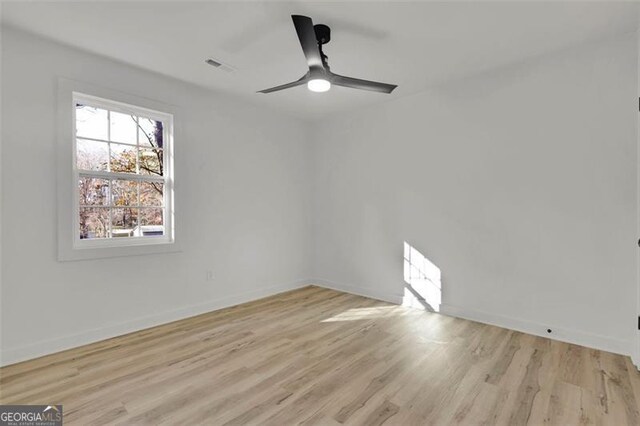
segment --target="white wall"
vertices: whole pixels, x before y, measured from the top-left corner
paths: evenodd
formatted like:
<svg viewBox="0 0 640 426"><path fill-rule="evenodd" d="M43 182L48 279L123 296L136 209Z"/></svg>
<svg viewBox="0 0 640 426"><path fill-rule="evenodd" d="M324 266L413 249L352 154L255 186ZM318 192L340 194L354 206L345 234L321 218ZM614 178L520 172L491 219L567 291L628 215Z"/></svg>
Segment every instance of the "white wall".
<svg viewBox="0 0 640 426"><path fill-rule="evenodd" d="M315 276L324 284L395 300L403 293L402 246L406 240L442 269L444 312L541 334L550 326L557 338L629 354L635 350L636 304L636 182L638 91L636 35L631 35L550 54L424 93L328 120L316 129L315 230Z"/></svg>
<svg viewBox="0 0 640 426"><path fill-rule="evenodd" d="M2 144L0 139L0 309L2 306L2 282L3 278L2 255L2 228L3 224L2 217L2 198L2 188L3 188L1 167L2 163ZM0 310L0 365L2 365L2 358L1 353L3 337L2 334L2 315ZM0 101L0 135L1 137L3 116L2 111L2 102ZM0 55L0 75L1 77L2 63L2 55ZM3 5L0 3L0 19L3 12ZM0 31L0 48L2 45L2 31ZM2 84L0 84L0 100L2 97Z"/></svg>
<svg viewBox="0 0 640 426"><path fill-rule="evenodd" d="M351 114L326 118L316 127L183 83L4 28L2 34L2 230L1 299L2 363L13 362L294 287L312 275L322 284L398 302L403 290L402 247L406 239L442 269L444 311L538 334L551 327L556 338L630 354L636 342L636 235L637 39L633 36L577 47ZM180 253L70 262L56 262L55 107L56 81L59 76L92 83L179 106L185 118L183 141L177 141L177 199L184 216L184 251ZM215 269L216 280L206 282L206 269Z"/></svg>
<svg viewBox="0 0 640 426"><path fill-rule="evenodd" d="M310 275L309 244L312 230L309 223L311 165L305 125L294 119L238 102L200 88L40 39L19 31L3 28L2 37L2 266L2 363L8 363L254 298L293 287ZM184 118L182 140L176 140L176 203L185 226L177 231L184 244L181 253L69 262L56 261L56 84L58 76L99 85L178 106ZM206 281L207 269L215 270L215 281Z"/></svg>
<svg viewBox="0 0 640 426"><path fill-rule="evenodd" d="M634 365L640 369L640 319L639 321L639 330L636 330L634 338L635 342L635 353L632 354L632 358ZM639 28L636 34L637 39L638 59L637 67L638 89L637 95L639 100L639 108L640 110L640 30ZM636 279L638 283L636 299L638 316L640 318L640 260L637 265ZM640 195L637 200L637 235L640 235ZM640 192L640 167L636 169L637 192ZM640 111L639 111L637 125L638 146L640 147ZM637 160L637 164L640 166L640 148L639 150ZM640 259L640 252L637 252L636 256ZM638 14L640 20L640 10Z"/></svg>

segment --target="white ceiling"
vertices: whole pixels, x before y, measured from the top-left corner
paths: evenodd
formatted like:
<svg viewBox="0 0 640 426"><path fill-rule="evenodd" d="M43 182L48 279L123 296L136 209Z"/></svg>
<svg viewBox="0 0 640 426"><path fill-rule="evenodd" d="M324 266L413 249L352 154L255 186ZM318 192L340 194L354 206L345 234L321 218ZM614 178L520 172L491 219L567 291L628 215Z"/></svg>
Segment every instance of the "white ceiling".
<svg viewBox="0 0 640 426"><path fill-rule="evenodd" d="M594 2L327 2L142 2L54 2L2 3L2 22L74 46L199 85L237 95L272 108L277 108L306 118L389 100L421 91L436 83L465 76L574 44L632 30L637 27L638 3ZM255 94L259 90L291 81L306 73L304 58L289 16L293 13L311 16L315 23L325 23L332 28L332 40L325 48L332 70L339 74L400 85L392 95L386 95L336 87L324 94L310 93L304 86L272 94ZM235 67L235 73L225 73L203 63L209 56Z"/></svg>

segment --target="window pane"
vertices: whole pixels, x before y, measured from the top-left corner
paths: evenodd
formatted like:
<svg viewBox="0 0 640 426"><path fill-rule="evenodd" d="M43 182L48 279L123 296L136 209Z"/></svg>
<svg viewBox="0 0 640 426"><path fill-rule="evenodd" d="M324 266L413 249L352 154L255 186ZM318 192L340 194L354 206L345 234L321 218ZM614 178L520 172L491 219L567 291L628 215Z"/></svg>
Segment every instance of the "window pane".
<svg viewBox="0 0 640 426"><path fill-rule="evenodd" d="M80 205L108 205L109 181L105 179L89 178L81 177L79 180L79 201Z"/></svg>
<svg viewBox="0 0 640 426"><path fill-rule="evenodd" d="M147 237L152 236L160 236L164 235L163 216L163 209L159 208L142 208L140 211L140 225L136 233L136 236L143 236Z"/></svg>
<svg viewBox="0 0 640 426"><path fill-rule="evenodd" d="M76 150L77 193L78 231L81 239L102 239L121 238L120 244L127 245L126 237L150 238L166 235L165 219L171 224L172 217L165 204L165 191L171 191L170 182L164 182L164 143L170 141L171 135L165 140L164 123L144 116L151 113L134 106L123 109L122 105L105 100L86 101L100 107L85 105L79 94L78 101L74 102ZM113 109L132 112L128 113L117 112Z"/></svg>
<svg viewBox="0 0 640 426"><path fill-rule="evenodd" d="M125 180L112 180L111 183L112 205L117 207L124 206L133 206L138 204L138 182Z"/></svg>
<svg viewBox="0 0 640 426"><path fill-rule="evenodd" d="M111 232L113 238L122 237L129 237L133 236L138 220L138 209L134 208L112 208L112 228Z"/></svg>
<svg viewBox="0 0 640 426"><path fill-rule="evenodd" d="M107 238L108 234L109 214L109 208L80 208L79 213L79 223L80 239L92 239Z"/></svg>
<svg viewBox="0 0 640 426"><path fill-rule="evenodd" d="M85 170L95 170L106 171L107 167L109 154L108 153L108 144L103 142L98 142L80 139L78 139L77 142L76 160L78 169Z"/></svg>
<svg viewBox="0 0 640 426"><path fill-rule="evenodd" d="M140 206L162 206L163 204L164 184L159 182L140 182Z"/></svg>
<svg viewBox="0 0 640 426"><path fill-rule="evenodd" d="M139 142L141 146L157 148L163 148L163 126L162 122L149 119L143 117L139 117Z"/></svg>
<svg viewBox="0 0 640 426"><path fill-rule="evenodd" d="M136 173L136 152L137 148L133 146L114 144L110 144L111 154L110 165L112 173L113 172Z"/></svg>
<svg viewBox="0 0 640 426"><path fill-rule="evenodd" d="M106 110L79 104L76 104L76 132L77 136L83 136L89 138L108 140L108 116Z"/></svg>
<svg viewBox="0 0 640 426"><path fill-rule="evenodd" d="M140 160L139 166L140 170L140 174L147 175L163 176L163 151L158 149L140 149Z"/></svg>
<svg viewBox="0 0 640 426"><path fill-rule="evenodd" d="M132 144L136 144L136 132L137 130L136 117L132 115L119 113L117 112L111 111L110 116L110 140L112 141L123 142Z"/></svg>

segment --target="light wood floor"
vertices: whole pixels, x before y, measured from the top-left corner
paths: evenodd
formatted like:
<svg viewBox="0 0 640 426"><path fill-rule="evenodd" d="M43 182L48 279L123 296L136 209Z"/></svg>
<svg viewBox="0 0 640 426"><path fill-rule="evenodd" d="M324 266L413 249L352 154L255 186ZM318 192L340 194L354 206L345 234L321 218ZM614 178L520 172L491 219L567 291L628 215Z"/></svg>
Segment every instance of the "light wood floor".
<svg viewBox="0 0 640 426"><path fill-rule="evenodd" d="M0 403L64 404L64 424L174 424L186 425L251 424L281 425L298 424L400 425L497 424L503 425L582 424L640 425L640 374L626 357L472 322L411 309L315 287L310 287L180 321L0 369Z"/></svg>

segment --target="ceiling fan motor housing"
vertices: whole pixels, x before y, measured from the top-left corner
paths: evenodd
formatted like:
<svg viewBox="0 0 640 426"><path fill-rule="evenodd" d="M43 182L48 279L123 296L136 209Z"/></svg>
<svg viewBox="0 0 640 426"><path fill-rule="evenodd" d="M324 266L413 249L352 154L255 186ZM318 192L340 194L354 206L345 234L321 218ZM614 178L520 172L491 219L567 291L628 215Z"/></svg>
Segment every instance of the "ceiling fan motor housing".
<svg viewBox="0 0 640 426"><path fill-rule="evenodd" d="M315 24L314 27L316 38L319 44L325 44L329 42L330 40L330 29L327 25L321 24Z"/></svg>

